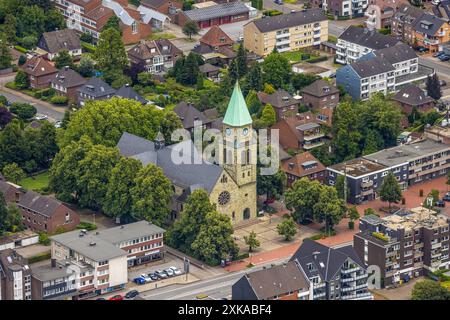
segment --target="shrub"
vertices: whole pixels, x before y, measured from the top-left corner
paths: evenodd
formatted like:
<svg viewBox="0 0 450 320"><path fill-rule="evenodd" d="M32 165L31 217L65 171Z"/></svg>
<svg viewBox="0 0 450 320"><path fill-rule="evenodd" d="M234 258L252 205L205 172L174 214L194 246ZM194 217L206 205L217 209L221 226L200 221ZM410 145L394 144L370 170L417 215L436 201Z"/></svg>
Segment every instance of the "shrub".
<svg viewBox="0 0 450 320"><path fill-rule="evenodd" d="M77 226L76 228L79 229L85 229L89 231L96 230L97 228L97 226L95 224L87 222L80 222Z"/></svg>
<svg viewBox="0 0 450 320"><path fill-rule="evenodd" d="M39 234L39 243L45 246L49 246L51 242L51 240L49 238L47 233L43 232L41 232L37 233Z"/></svg>
<svg viewBox="0 0 450 320"><path fill-rule="evenodd" d="M27 120L35 116L36 112L37 112L36 108L32 105L27 103L13 102L10 108L10 111L15 114L21 119L23 120Z"/></svg>
<svg viewBox="0 0 450 320"><path fill-rule="evenodd" d="M32 49L36 47L38 40L35 36L26 36L18 40L20 45L27 49L31 50Z"/></svg>
<svg viewBox="0 0 450 320"><path fill-rule="evenodd" d="M311 63L315 63L325 61L329 58L326 56L320 56L318 57L313 57L307 60L307 62Z"/></svg>
<svg viewBox="0 0 450 320"><path fill-rule="evenodd" d="M91 34L83 33L80 37L80 41L90 44L91 44L93 40L93 36Z"/></svg>
<svg viewBox="0 0 450 320"><path fill-rule="evenodd" d="M29 258L28 259L28 263L31 264L42 261L47 260L51 258L51 252L44 252L46 253L41 253L36 255Z"/></svg>
<svg viewBox="0 0 450 320"><path fill-rule="evenodd" d="M85 49L83 50L89 53L94 53L96 51L96 47L93 45L89 43L85 42L82 41L81 43L82 49Z"/></svg>
<svg viewBox="0 0 450 320"><path fill-rule="evenodd" d="M313 240L319 240L323 238L323 235L321 234L316 234L318 235L311 236L310 239Z"/></svg>
<svg viewBox="0 0 450 320"><path fill-rule="evenodd" d="M66 96L54 95L56 96L51 97L50 101L52 104L59 105L67 105L68 101L68 98Z"/></svg>
<svg viewBox="0 0 450 320"><path fill-rule="evenodd" d="M20 52L23 53L27 53L28 51L27 49L19 45L15 45L14 48L15 49Z"/></svg>
<svg viewBox="0 0 450 320"><path fill-rule="evenodd" d="M376 238L384 241L387 242L389 241L389 237L388 237L381 233L377 232L373 232L372 235L373 236Z"/></svg>
<svg viewBox="0 0 450 320"><path fill-rule="evenodd" d="M354 229L354 221L349 221L348 224L349 229L352 230Z"/></svg>

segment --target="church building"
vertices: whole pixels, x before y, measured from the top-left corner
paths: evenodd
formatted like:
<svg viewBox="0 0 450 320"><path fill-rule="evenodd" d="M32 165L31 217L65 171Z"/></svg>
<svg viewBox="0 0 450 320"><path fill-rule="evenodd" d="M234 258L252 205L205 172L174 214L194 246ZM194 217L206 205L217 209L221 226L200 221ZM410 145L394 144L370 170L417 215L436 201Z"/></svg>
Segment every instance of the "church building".
<svg viewBox="0 0 450 320"><path fill-rule="evenodd" d="M218 211L229 216L234 225L257 217L257 206L256 177L257 173L256 160L256 138L253 133L252 120L238 83L236 83L223 121L222 135L224 144L219 153L219 164L213 164L203 159L202 153L197 150L191 140L181 142L168 146L164 144L163 139L152 141L124 132L117 146L122 156L138 159L145 166L151 162L161 168L167 178L171 180L175 193L172 205L173 218L177 217L179 212L183 210L184 203L189 195L195 190L201 188L207 191L211 202L216 204ZM186 150L191 150L188 163L180 163L173 156L184 152Z"/></svg>

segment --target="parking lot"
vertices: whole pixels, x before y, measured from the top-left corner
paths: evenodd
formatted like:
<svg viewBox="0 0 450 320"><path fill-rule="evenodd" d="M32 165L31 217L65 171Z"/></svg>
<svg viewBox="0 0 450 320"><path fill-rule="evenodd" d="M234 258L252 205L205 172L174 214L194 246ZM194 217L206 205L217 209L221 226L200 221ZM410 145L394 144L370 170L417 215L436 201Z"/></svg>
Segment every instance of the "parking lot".
<svg viewBox="0 0 450 320"><path fill-rule="evenodd" d="M164 259L144 265L131 268L128 273L129 281L132 282L135 278L140 276L142 274L146 274L153 273L158 270L162 271L163 270L173 266L177 268L184 274L183 265L183 260L177 258L171 255L166 254Z"/></svg>

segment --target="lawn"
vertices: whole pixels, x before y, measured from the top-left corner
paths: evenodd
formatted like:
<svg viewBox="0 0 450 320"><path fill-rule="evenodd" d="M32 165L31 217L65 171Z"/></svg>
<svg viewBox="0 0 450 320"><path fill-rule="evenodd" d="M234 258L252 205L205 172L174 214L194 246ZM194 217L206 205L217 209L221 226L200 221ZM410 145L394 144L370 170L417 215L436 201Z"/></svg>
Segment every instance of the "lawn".
<svg viewBox="0 0 450 320"><path fill-rule="evenodd" d="M158 33L154 33L150 36L149 36L148 40L152 40L167 39L174 39L177 37L174 35L169 33L165 33L159 32Z"/></svg>
<svg viewBox="0 0 450 320"><path fill-rule="evenodd" d="M40 174L34 176L28 177L20 181L19 184L20 185L24 188L28 190L41 190L47 187L49 182L49 172L47 171Z"/></svg>
<svg viewBox="0 0 450 320"><path fill-rule="evenodd" d="M290 51L286 52L283 52L282 55L288 59L291 63L293 63L301 61L302 55L303 54L299 51Z"/></svg>

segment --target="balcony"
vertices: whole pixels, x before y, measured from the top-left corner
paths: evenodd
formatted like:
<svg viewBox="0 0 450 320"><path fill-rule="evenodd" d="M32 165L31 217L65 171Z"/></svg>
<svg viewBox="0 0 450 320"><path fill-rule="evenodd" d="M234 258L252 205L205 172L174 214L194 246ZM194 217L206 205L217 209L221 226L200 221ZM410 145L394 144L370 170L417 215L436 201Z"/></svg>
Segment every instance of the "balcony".
<svg viewBox="0 0 450 320"><path fill-rule="evenodd" d="M290 44L290 39L289 38L285 39L277 40L276 43L277 47L279 45L283 45Z"/></svg>
<svg viewBox="0 0 450 320"><path fill-rule="evenodd" d="M341 269L341 274L347 274L355 272L361 269L357 266L355 266L347 269Z"/></svg>
<svg viewBox="0 0 450 320"><path fill-rule="evenodd" d="M346 278L342 277L341 279L341 283L345 283L352 282L356 281L356 277L354 276L350 277L344 277Z"/></svg>
<svg viewBox="0 0 450 320"><path fill-rule="evenodd" d="M337 47L342 49L346 49L346 46L339 42L336 44Z"/></svg>
<svg viewBox="0 0 450 320"><path fill-rule="evenodd" d="M440 248L442 245L442 243L438 242L433 244L432 244L431 248L434 249Z"/></svg>
<svg viewBox="0 0 450 320"><path fill-rule="evenodd" d="M284 38L286 37L290 37L291 34L288 32L286 33L284 33L276 34L276 39Z"/></svg>
<svg viewBox="0 0 450 320"><path fill-rule="evenodd" d="M343 296L341 297L343 301L344 300L357 299L362 299L366 298L368 299L372 297L372 294L370 292L366 292L366 293L355 294Z"/></svg>
<svg viewBox="0 0 450 320"><path fill-rule="evenodd" d="M364 274L358 275L353 279L358 280L363 279L368 277L368 275L364 273Z"/></svg>
<svg viewBox="0 0 450 320"><path fill-rule="evenodd" d="M304 148L302 149L309 150L323 145L325 143L321 140L317 142L314 142L304 143L302 147Z"/></svg>
<svg viewBox="0 0 450 320"><path fill-rule="evenodd" d="M370 190L365 190L361 191L361 195L364 196L370 195L374 193L374 190L372 189L368 189Z"/></svg>
<svg viewBox="0 0 450 320"><path fill-rule="evenodd" d="M277 47L278 52L282 53L283 52L290 51L291 49L289 46L288 47L284 47L280 48Z"/></svg>
<svg viewBox="0 0 450 320"><path fill-rule="evenodd" d="M326 283L324 282L322 282L318 284L314 284L314 289L317 289L322 288L326 286Z"/></svg>
<svg viewBox="0 0 450 320"><path fill-rule="evenodd" d="M422 242L420 243L414 244L414 249L418 249L423 248L424 244Z"/></svg>

